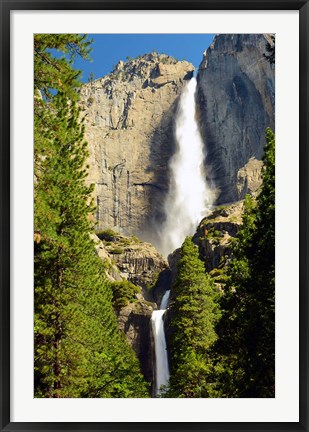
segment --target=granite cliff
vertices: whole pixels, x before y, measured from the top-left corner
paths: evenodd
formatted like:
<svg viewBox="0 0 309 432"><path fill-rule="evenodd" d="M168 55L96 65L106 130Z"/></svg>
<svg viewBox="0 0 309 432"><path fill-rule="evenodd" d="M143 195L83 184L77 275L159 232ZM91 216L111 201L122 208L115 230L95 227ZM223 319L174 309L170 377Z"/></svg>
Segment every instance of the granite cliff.
<svg viewBox="0 0 309 432"><path fill-rule="evenodd" d="M208 178L216 185L220 192L217 203L224 203L233 202L244 198L245 193L254 193L261 183L260 173L263 150L265 143L265 131L268 126L274 129L275 81L274 66L265 58L267 42L272 42L269 34L220 34L215 37L213 43L204 54L203 60L199 67L198 76L198 93L197 98L200 114L200 125L207 151Z"/></svg>
<svg viewBox="0 0 309 432"><path fill-rule="evenodd" d="M89 158L90 172L88 181L95 184L94 194L97 207L98 228L111 228L126 235L137 234L144 240L156 243L156 229L164 219L163 206L169 183L168 163L175 149L174 136L174 119L179 97L185 84L192 77L194 66L186 61L180 62L169 56L153 52L125 62L120 61L109 75L84 85L81 90L81 106L86 119L86 133L90 154ZM215 36L213 43L204 54L198 73L197 101L200 127L207 151L207 177L219 190L217 204L238 201L248 192L255 193L261 184L261 159L265 142L265 129L269 126L274 128L274 67L265 58L266 44L271 41L270 36L261 34L233 35L224 34Z"/></svg>
<svg viewBox="0 0 309 432"><path fill-rule="evenodd" d="M153 223L162 220L163 214L162 206L168 185L167 165L174 148L173 133L173 122L178 99L184 85L192 77L194 66L186 61L179 62L167 55L152 53L133 59L129 59L125 64L122 60L116 65L112 73L100 79L83 86L81 90L81 105L83 114L86 114L86 138L88 142L90 154L89 160L90 170L88 181L95 184L95 196L97 208L97 219L99 228L109 227L128 235L133 234L144 236L148 240L153 240Z"/></svg>

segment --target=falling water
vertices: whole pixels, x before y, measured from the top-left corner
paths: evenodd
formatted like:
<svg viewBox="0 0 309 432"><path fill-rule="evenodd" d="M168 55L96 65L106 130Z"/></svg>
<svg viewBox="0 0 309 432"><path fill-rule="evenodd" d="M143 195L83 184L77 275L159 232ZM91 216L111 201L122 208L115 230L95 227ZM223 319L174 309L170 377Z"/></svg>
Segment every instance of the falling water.
<svg viewBox="0 0 309 432"><path fill-rule="evenodd" d="M171 160L169 168L171 175L169 192L164 206L166 218L160 234L160 250L166 256L180 246L187 235L192 235L201 219L207 215L214 199L214 189L210 188L206 181L206 174L204 166L204 161L206 156L202 139L200 135L196 118L195 101L196 79L192 78L185 88L180 98L176 121L175 137L176 141L176 151ZM160 386L169 383L169 372L163 316L169 300L170 291L167 291L162 300L160 310L152 312L152 327L155 345L156 363L156 394L160 394Z"/></svg>
<svg viewBox="0 0 309 432"><path fill-rule="evenodd" d="M162 299L161 303L160 310L154 311L151 318L152 326L152 330L154 338L155 349L156 365L156 395L160 394L160 387L167 384L169 379L169 372L168 361L164 328L164 323L163 316L166 310L168 303L169 299L170 291L166 291Z"/></svg>
<svg viewBox="0 0 309 432"><path fill-rule="evenodd" d="M175 136L176 140L176 151L171 160L169 168L171 173L170 186L164 208L166 217L166 220L161 230L160 236L161 250L166 256L177 248L180 247L186 236L192 235L201 219L207 215L214 198L214 191L207 185L204 165L205 153L203 142L198 127L196 119L195 101L196 79L192 78L184 89L180 99L178 113L177 111Z"/></svg>

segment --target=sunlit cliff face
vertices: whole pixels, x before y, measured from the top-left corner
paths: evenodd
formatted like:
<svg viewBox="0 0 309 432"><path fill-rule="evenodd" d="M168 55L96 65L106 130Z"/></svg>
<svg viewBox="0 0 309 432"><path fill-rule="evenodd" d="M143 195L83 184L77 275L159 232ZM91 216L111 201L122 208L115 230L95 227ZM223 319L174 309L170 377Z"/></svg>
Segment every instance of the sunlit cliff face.
<svg viewBox="0 0 309 432"><path fill-rule="evenodd" d="M191 235L195 232L196 227L202 218L207 215L214 199L214 191L207 185L204 164L205 154L203 142L199 132L195 116L195 99L196 79L192 78L183 91L180 99L176 122L176 128L175 132L176 140L176 151L171 160L170 165L171 178L169 192L164 206L165 210L166 220L162 228L160 235L161 240L160 245L161 252L166 256L177 248L180 247L186 236Z"/></svg>

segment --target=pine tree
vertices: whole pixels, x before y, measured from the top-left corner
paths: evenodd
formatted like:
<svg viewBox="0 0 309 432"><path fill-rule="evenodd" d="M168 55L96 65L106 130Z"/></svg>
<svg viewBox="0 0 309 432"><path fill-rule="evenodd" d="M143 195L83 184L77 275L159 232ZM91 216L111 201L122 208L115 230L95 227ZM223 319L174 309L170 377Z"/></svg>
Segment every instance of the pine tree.
<svg viewBox="0 0 309 432"><path fill-rule="evenodd" d="M76 70L72 67L75 58L79 56L86 60L90 59L91 46L92 41L87 39L87 35L71 34L34 34L34 91L40 91L44 100L50 101L58 90L66 94L71 99L77 99L76 88L80 87L81 83L80 79L81 75L81 71ZM57 52L58 56L55 55Z"/></svg>
<svg viewBox="0 0 309 432"><path fill-rule="evenodd" d="M235 258L228 269L229 281L226 287L226 291L221 303L223 314L222 318L217 328L219 339L214 351L219 354L217 359L219 375L219 387L221 397L274 397L275 389L275 137L271 130L267 129L262 188L255 204L252 198L247 196L245 202L245 209L242 228L239 233L238 240L234 250Z"/></svg>
<svg viewBox="0 0 309 432"><path fill-rule="evenodd" d="M52 397L84 397L95 394L97 396L122 396L147 395L146 387L140 375L138 363L118 332L116 318L112 308L112 291L104 276L103 265L95 254L93 242L90 237L91 227L88 217L92 210L92 204L89 197L92 188L85 186L86 171L84 165L87 154L86 144L83 140L83 126L79 123L80 113L75 104L59 93L52 102L57 114L53 120L53 130L46 130L46 137L49 153L41 163L43 175L37 185L35 193L35 226L40 235L40 242L36 245L35 262L35 362L37 386L37 394ZM51 112L51 117L56 114Z"/></svg>
<svg viewBox="0 0 309 432"><path fill-rule="evenodd" d="M48 150L46 143L40 135L48 128L54 127L51 121L53 117L49 117L49 111L53 109L53 100L58 91L65 95L71 100L77 101L78 97L77 89L81 86L81 71L75 70L73 66L74 59L79 56L86 60L90 60L91 45L92 41L87 39L87 35L71 34L34 34L34 121L35 125L34 132L35 137L34 156L34 168L35 178L40 177L40 166L41 158L44 158Z"/></svg>
<svg viewBox="0 0 309 432"><path fill-rule="evenodd" d="M39 94L35 94L35 101L39 100L38 110L35 111L35 144L36 148L35 211L34 217L35 231L35 318L34 322L35 342L34 362L35 374L35 397L148 397L148 387L141 374L138 360L118 329L116 316L112 306L112 292L110 284L106 279L102 262L95 253L94 243L90 236L92 231L91 216L93 209L91 197L92 187L86 186L87 167L85 162L88 155L87 146L84 140L84 127L76 101L76 97L72 97L73 88L60 86L55 94L48 93L49 86L43 99ZM48 48L48 37L45 38L44 50ZM59 36L63 45L63 34ZM58 37L54 34L53 41Z"/></svg>
<svg viewBox="0 0 309 432"><path fill-rule="evenodd" d="M204 265L199 258L198 248L193 243L191 238L187 237L182 246L180 259L178 263L177 275L173 289L173 295L170 307L171 320L170 327L171 376L168 390L165 394L169 397L208 397L212 392L211 376L213 372L211 360L208 354L210 348L216 340L217 336L215 332L214 327L220 315L218 304L218 293L209 275L205 273Z"/></svg>

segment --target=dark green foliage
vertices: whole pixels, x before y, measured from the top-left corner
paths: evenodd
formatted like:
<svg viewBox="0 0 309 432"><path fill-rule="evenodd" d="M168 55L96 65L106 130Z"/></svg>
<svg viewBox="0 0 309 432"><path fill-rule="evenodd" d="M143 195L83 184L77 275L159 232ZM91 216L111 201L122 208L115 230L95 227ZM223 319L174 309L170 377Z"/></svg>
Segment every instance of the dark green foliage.
<svg viewBox="0 0 309 432"><path fill-rule="evenodd" d="M245 200L245 207L242 227L233 243L232 260L222 268L212 270L211 276L205 275L203 265L198 259L198 253L188 238L183 245L169 313L170 317L169 343L170 347L171 375L169 386L165 389L165 397L274 397L275 393L275 136L269 128L267 132L263 173L263 184L256 200L248 195ZM213 287L211 277L224 288L224 292L219 298ZM215 239L220 233L212 230L209 236ZM219 301L222 315L219 320L219 309L216 301Z"/></svg>
<svg viewBox="0 0 309 432"><path fill-rule="evenodd" d="M109 253L112 254L119 255L124 253L124 249L120 247L115 247L113 248L108 250Z"/></svg>
<svg viewBox="0 0 309 432"><path fill-rule="evenodd" d="M234 249L235 258L232 262L228 272L229 279L222 302L223 316L217 328L219 339L214 351L220 355L217 359L220 370L218 387L222 397L274 397L275 387L275 138L273 132L268 128L264 159L263 186L255 204L250 196L246 196L243 224L238 236L238 240Z"/></svg>
<svg viewBox="0 0 309 432"><path fill-rule="evenodd" d="M104 230L100 230L96 231L96 235L98 236L100 240L104 240L109 242L116 241L118 236L118 234L114 231L111 229L106 229Z"/></svg>
<svg viewBox="0 0 309 432"><path fill-rule="evenodd" d="M34 349L35 397L148 397L148 391L134 353L118 330L117 321L112 305L112 290L105 276L104 265L95 252L95 245L89 234L93 231L90 217L94 209L90 195L93 187L85 185L87 146L84 140L84 127L75 100L71 96L74 89L65 86L57 88L57 93L53 96L47 91L54 86L54 75L45 74L43 66L36 65L35 84L44 76L44 80L51 79L43 90L47 99L39 99L39 109L35 111L35 146L36 150L35 185L35 207L34 222L36 235L35 239L34 274L35 290ZM47 35L39 35L37 39L43 53L49 47L63 49L65 38L61 34L57 45L57 35ZM61 61L62 71L55 70L64 76L70 65ZM68 35L69 50L75 50L72 35ZM40 76L41 66L44 74ZM82 42L76 34L77 41Z"/></svg>
<svg viewBox="0 0 309 432"><path fill-rule="evenodd" d="M35 175L39 180L41 173L41 158L45 156L49 149L46 145L45 138L41 132L45 134L48 129L52 130L54 126L51 111L56 115L56 108L53 108L54 95L60 92L71 100L77 101L78 95L76 90L81 84L80 80L81 72L73 69L72 64L75 57L80 56L85 59L89 59L90 47L91 41L87 41L86 35L70 34L34 34L34 41L34 139L35 143L34 150L34 163ZM60 56L56 57L53 55L54 49Z"/></svg>
<svg viewBox="0 0 309 432"><path fill-rule="evenodd" d="M96 234L99 238L101 240L106 244L104 245L111 245L112 242L116 242L118 247L114 249L118 249L120 248L119 252L113 252L109 250L110 253L123 253L123 250L119 247L124 245L129 245L132 243L136 243L136 238L138 243L138 241L137 237L133 238L134 236L130 237L132 238L125 237L108 228L109 229L100 230L96 230Z"/></svg>
<svg viewBox="0 0 309 432"><path fill-rule="evenodd" d="M89 59L89 54L91 50L91 45L92 41L87 41L87 35L71 34L36 34L34 37L34 89L40 91L44 99L50 100L53 94L50 90L61 91L67 94L67 96L76 100L76 88L81 85L80 78L81 73L72 68L73 61L76 56L80 56L85 59ZM52 53L53 48L62 54L60 58L56 58Z"/></svg>
<svg viewBox="0 0 309 432"><path fill-rule="evenodd" d="M116 281L111 283L112 292L113 294L112 302L115 309L119 309L126 306L130 302L136 301L136 294L140 293L141 289L132 283L126 280L121 281Z"/></svg>
<svg viewBox="0 0 309 432"><path fill-rule="evenodd" d="M176 279L173 289L173 295L170 306L171 319L170 328L171 373L169 388L166 392L167 397L208 397L212 395L212 380L213 368L211 359L208 354L210 348L217 339L214 327L220 316L218 305L219 294L215 288L211 278L205 272L204 266L199 257L198 249L188 236L182 246Z"/></svg>

